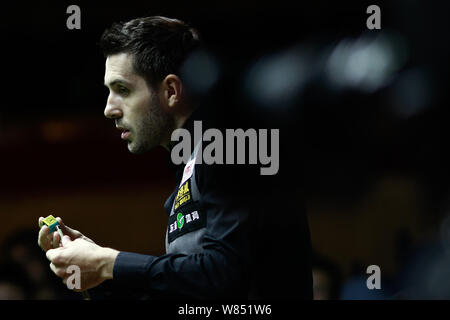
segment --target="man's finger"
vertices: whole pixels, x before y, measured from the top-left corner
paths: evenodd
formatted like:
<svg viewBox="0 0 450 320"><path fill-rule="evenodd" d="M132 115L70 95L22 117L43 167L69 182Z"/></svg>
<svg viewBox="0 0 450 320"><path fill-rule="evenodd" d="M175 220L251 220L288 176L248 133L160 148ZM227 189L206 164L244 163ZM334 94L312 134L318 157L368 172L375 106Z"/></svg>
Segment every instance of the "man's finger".
<svg viewBox="0 0 450 320"><path fill-rule="evenodd" d="M39 229L41 226L41 222L44 218L41 216L40 218L39 216L38 223Z"/></svg>
<svg viewBox="0 0 450 320"><path fill-rule="evenodd" d="M46 255L47 259L51 261L51 262L55 264L59 264L60 262L57 257L58 257L60 249L61 250L63 249L61 248L57 248L55 249L51 249L47 250Z"/></svg>
<svg viewBox="0 0 450 320"><path fill-rule="evenodd" d="M48 226L43 226L39 231L39 232L40 237L44 237L43 236L48 234L49 229Z"/></svg>
<svg viewBox="0 0 450 320"><path fill-rule="evenodd" d="M45 251L47 251L51 246L50 242L48 238L48 233L49 229L47 226L43 226L39 232L38 237L38 245Z"/></svg>
<svg viewBox="0 0 450 320"><path fill-rule="evenodd" d="M50 268L55 274L56 275L61 278L65 277L66 275L66 274L64 269L56 266L55 264L51 263L50 264Z"/></svg>
<svg viewBox="0 0 450 320"><path fill-rule="evenodd" d="M50 268L52 272L56 274L56 266L52 263L50 263Z"/></svg>
<svg viewBox="0 0 450 320"><path fill-rule="evenodd" d="M46 256L49 261L52 261L55 255L55 252L53 252L57 249L49 249L48 251L47 249ZM51 265L50 266L51 268Z"/></svg>
<svg viewBox="0 0 450 320"><path fill-rule="evenodd" d="M63 246L65 247L67 245L71 242L72 242L69 236L66 235L65 234L61 240Z"/></svg>
<svg viewBox="0 0 450 320"><path fill-rule="evenodd" d="M60 236L58 232L53 232L53 248L58 248L60 246L60 242L61 240Z"/></svg>
<svg viewBox="0 0 450 320"><path fill-rule="evenodd" d="M60 226L61 229L63 233L69 235L72 239L76 239L77 238L82 237L82 234L78 231L71 228L65 225L60 217L58 217L55 219L59 222Z"/></svg>

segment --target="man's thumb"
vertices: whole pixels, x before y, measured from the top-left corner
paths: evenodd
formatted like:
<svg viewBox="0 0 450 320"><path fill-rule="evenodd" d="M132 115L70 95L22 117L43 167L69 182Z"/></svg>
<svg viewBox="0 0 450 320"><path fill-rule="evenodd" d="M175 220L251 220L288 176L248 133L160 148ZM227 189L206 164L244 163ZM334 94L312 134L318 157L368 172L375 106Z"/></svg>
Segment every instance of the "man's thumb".
<svg viewBox="0 0 450 320"><path fill-rule="evenodd" d="M63 246L64 247L71 242L71 240L69 236L66 235L65 234L61 240L61 242Z"/></svg>

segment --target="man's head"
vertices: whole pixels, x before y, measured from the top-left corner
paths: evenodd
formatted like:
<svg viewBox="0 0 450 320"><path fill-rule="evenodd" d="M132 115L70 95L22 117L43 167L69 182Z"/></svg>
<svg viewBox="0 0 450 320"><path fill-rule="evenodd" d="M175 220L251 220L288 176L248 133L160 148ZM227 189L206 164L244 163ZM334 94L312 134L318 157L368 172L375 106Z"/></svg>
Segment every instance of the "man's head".
<svg viewBox="0 0 450 320"><path fill-rule="evenodd" d="M158 145L166 146L173 130L181 126L192 110L188 104L182 83L178 75L180 67L189 54L200 46L200 42L198 32L181 21L157 16L135 19L125 23L116 23L102 34L100 45L106 58L105 84L110 90L105 111L105 116L115 120L116 126L122 131L122 138L128 141L128 149L133 153L142 153L151 149Z"/></svg>

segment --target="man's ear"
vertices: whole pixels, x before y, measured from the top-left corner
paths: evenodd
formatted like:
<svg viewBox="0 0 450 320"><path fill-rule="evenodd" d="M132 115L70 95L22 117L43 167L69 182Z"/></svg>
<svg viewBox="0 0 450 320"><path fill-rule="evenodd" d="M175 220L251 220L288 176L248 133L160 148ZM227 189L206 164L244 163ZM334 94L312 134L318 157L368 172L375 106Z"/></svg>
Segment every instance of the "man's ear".
<svg viewBox="0 0 450 320"><path fill-rule="evenodd" d="M183 86L180 78L173 74L169 74L162 80L160 88L161 88L163 96L162 98L164 99L167 105L171 108L177 105L181 101L183 90Z"/></svg>

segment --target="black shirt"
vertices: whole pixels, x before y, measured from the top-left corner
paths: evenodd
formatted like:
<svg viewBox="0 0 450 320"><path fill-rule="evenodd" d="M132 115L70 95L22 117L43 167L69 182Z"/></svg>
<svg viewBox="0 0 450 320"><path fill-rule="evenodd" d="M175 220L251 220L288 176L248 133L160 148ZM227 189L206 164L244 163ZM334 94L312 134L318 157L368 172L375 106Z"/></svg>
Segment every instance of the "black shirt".
<svg viewBox="0 0 450 320"><path fill-rule="evenodd" d="M258 167L241 165L216 165L196 164L195 169L195 177L200 195L199 204L206 215L206 231L200 243L201 248L194 253L171 253L160 256L145 255L128 252L119 252L114 266L113 281L137 292L145 293L148 297L168 297L179 296L203 299L234 298L273 298L308 299L312 298L312 282L310 262L310 244L308 227L301 200L292 191L282 187L283 182L272 177L260 177ZM169 215L183 172L184 164L173 166L175 171L177 187L166 203L165 210ZM202 112L195 112L184 127L192 133L194 120L202 120ZM204 129L211 126L204 124Z"/></svg>

